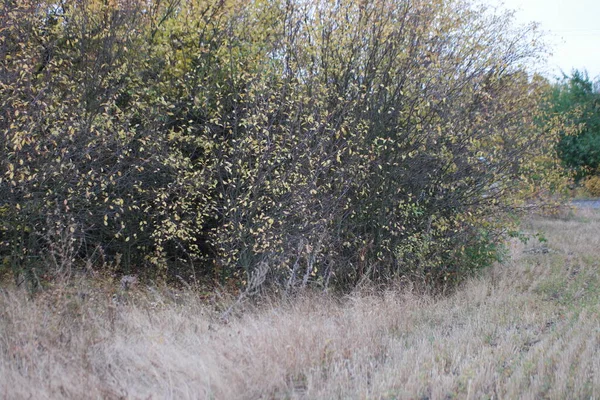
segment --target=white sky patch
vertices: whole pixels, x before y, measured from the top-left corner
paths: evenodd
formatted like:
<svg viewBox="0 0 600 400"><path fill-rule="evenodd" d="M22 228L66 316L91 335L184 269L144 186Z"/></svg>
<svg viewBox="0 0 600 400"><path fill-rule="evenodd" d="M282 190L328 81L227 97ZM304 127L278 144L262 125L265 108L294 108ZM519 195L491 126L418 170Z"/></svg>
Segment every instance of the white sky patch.
<svg viewBox="0 0 600 400"><path fill-rule="evenodd" d="M552 46L553 54L548 60L546 76L551 77L561 75L561 70L568 74L574 69L587 70L591 79L600 77L600 0L484 0L487 4L496 5L502 5L506 9L516 10L516 21L522 24L532 22L538 22L542 31L547 32L547 39Z"/></svg>

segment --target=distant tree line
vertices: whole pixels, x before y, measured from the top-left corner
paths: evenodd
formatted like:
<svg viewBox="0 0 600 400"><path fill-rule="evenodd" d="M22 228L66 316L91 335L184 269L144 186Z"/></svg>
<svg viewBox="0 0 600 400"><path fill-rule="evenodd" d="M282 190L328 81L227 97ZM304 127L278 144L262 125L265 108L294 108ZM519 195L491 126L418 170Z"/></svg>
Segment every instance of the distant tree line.
<svg viewBox="0 0 600 400"><path fill-rule="evenodd" d="M600 175L600 82L591 80L586 72L574 70L570 76L565 74L552 86L551 109L553 113L566 116L566 130L562 132L558 146L558 153L565 166L574 172L577 180L587 177Z"/></svg>

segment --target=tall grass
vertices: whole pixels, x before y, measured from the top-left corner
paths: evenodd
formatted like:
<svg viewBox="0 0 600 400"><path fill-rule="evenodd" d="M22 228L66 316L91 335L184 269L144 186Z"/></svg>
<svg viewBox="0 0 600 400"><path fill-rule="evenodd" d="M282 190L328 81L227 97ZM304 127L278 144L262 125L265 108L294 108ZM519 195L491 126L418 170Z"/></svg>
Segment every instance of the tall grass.
<svg viewBox="0 0 600 400"><path fill-rule="evenodd" d="M86 281L50 289L33 298L12 287L0 293L0 398L219 399L379 399L518 398L529 399L600 398L600 215L592 211L577 211L561 217L533 219L523 226L527 232L541 231L547 241L510 242L510 260L467 283L450 297L435 298L405 289L380 293L365 291L341 299L314 294L250 306L223 321L220 301L214 303L197 293L144 288L123 291L114 285Z"/></svg>

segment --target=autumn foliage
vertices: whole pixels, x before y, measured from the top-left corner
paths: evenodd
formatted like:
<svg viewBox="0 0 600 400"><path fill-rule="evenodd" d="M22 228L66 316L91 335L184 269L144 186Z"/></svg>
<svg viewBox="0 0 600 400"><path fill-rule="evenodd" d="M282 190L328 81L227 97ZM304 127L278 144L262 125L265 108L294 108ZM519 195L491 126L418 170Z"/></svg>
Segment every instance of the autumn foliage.
<svg viewBox="0 0 600 400"><path fill-rule="evenodd" d="M533 27L514 28L510 16L463 1L387 0L370 1L116 0L45 1L7 0L0 3L0 253L3 267L34 284L83 265L153 278L233 282L251 289L270 284L290 290L306 286L350 288L364 280L410 279L435 287L447 286L496 259L498 242L507 229L507 216L554 177L552 149L558 130L551 122L540 123L540 100L547 91L545 80L527 73L524 66L543 53Z"/></svg>

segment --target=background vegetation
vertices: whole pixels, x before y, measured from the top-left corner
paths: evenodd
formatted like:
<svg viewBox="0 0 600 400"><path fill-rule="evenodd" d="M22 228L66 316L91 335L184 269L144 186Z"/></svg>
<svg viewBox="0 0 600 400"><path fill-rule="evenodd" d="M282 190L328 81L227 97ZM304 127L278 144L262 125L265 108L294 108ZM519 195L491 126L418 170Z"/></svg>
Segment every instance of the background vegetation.
<svg viewBox="0 0 600 400"><path fill-rule="evenodd" d="M563 121L544 107L549 85L544 79L527 73L525 68L545 53L534 27L513 27L510 13L499 13L465 1L357 1L123 0L44 1L8 0L0 4L0 251L3 269L35 286L84 265L155 279L213 282L254 290L267 284L290 290L304 286L351 288L365 280L381 282L404 278L441 290L498 258L499 239L511 229L511 217L543 188L560 185L553 147L564 128Z"/></svg>
<svg viewBox="0 0 600 400"><path fill-rule="evenodd" d="M575 130L566 130L561 135L558 147L560 157L565 166L574 170L578 179L597 177L600 161L600 89L599 82L593 82L586 73L575 70L570 77L565 75L553 85L551 106L552 112L566 116L567 126ZM591 188L595 196L600 195L600 191Z"/></svg>

